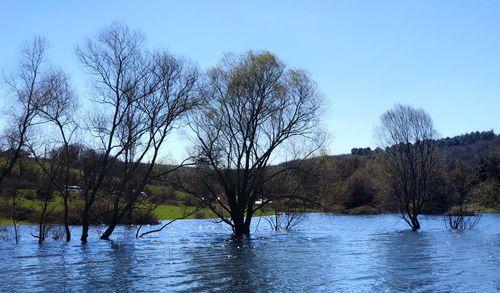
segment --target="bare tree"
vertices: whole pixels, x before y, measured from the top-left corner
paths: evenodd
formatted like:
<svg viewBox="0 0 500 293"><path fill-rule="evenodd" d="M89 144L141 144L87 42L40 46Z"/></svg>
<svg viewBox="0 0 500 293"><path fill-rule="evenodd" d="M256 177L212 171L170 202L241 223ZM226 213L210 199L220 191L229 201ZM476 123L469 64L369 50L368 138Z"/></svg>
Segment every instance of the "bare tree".
<svg viewBox="0 0 500 293"><path fill-rule="evenodd" d="M97 196L103 196L101 188L106 177L113 166L119 168L119 182L110 194L113 198L112 222L100 238L108 239L116 226L133 208L153 174L155 163L168 135L176 126L181 119L196 103L193 93L198 77L198 71L186 61L172 56L166 53L150 53L144 49L144 36L121 24L115 23L104 29L94 40L88 39L83 46L78 47L77 54L80 60L94 79L95 85L93 102L101 106L102 114L94 116L90 124L91 130L100 143L98 170L92 170L92 176L86 176L86 185L84 189L85 206L82 215L83 230L82 241L86 241L88 234L88 215Z"/></svg>
<svg viewBox="0 0 500 293"><path fill-rule="evenodd" d="M264 218L270 226L272 230L277 231L289 231L293 229L299 225L304 219L306 210L303 202L299 206L295 205L290 206L290 205L285 206L284 208L274 209L274 215L269 216Z"/></svg>
<svg viewBox="0 0 500 293"><path fill-rule="evenodd" d="M21 50L21 55L16 70L4 79L9 93L9 98L13 104L13 109L9 114L11 117L10 127L7 131L4 137L9 148L7 157L0 167L0 189L4 179L10 174L25 145L29 129L34 125L38 123L37 116L39 109L47 102L47 94L46 55L47 43L42 37L37 37L32 41L24 45Z"/></svg>
<svg viewBox="0 0 500 293"><path fill-rule="evenodd" d="M101 239L108 239L116 226L128 212L130 214L135 204L148 183L154 178L165 176L184 165L182 164L171 169L154 172L154 168L162 147L166 145L166 138L185 116L190 111L197 105L197 99L194 93L198 78L198 71L181 59L176 58L165 53L153 55L154 61L151 65L159 86L155 92L138 99L129 109L126 118L120 128L118 136L124 148L123 155L120 161L123 165L122 182L122 190L119 194L125 199L125 205L120 208L119 199L115 199L113 219L108 228L102 235Z"/></svg>
<svg viewBox="0 0 500 293"><path fill-rule="evenodd" d="M46 58L47 43L42 37L38 37L23 45L16 69L9 75L5 77L5 83L7 87L9 101L12 106L12 110L7 114L10 116L9 127L2 138L8 147L7 155L5 159L1 161L0 172L0 191L3 188L2 183L11 173L16 163L25 153L26 143L30 131L33 126L43 122L39 118L39 110L47 103L48 97L48 91L47 83L49 82L48 69ZM12 217L14 225L16 244L19 240L19 236L17 226L17 190L9 190L12 194ZM22 165L19 163L19 170L22 171Z"/></svg>
<svg viewBox="0 0 500 293"><path fill-rule="evenodd" d="M76 97L69 84L66 74L60 70L54 69L48 75L46 86L48 95L47 102L39 109L41 119L47 122L45 128L56 128L57 137L51 137L43 143L42 147L46 150L42 161L33 145L29 143L32 154L46 178L46 184L41 190L43 201L42 211L39 226L40 226L38 238L40 242L44 241L48 232L48 227L45 220L49 201L52 197L53 191L57 191L62 195L64 211L63 214L63 219L66 241L70 241L71 237L69 226L69 201L70 193L68 188L70 179L70 144L76 129L76 125L73 119L77 105ZM49 159L47 164L44 159Z"/></svg>
<svg viewBox="0 0 500 293"><path fill-rule="evenodd" d="M430 116L424 110L402 105L396 105L394 109L389 110L381 116L379 125L375 134L381 147L385 147L386 164L388 177L388 183L402 217L414 231L420 229L420 223L418 218L424 204L431 194L434 179L439 166L438 151L435 143L436 133Z"/></svg>
<svg viewBox="0 0 500 293"><path fill-rule="evenodd" d="M66 241L71 241L71 232L69 228L69 206L70 192L69 188L70 184L71 154L71 143L73 139L73 135L77 129L77 126L71 115L76 108L76 102L73 97L69 92L64 93L64 89L59 97L63 100L55 103L57 104L43 112L51 122L55 124L62 140L62 144L58 151L55 152L53 158L57 163L63 166L62 174L61 175L56 182L57 189L63 198L63 204L64 208L63 219Z"/></svg>
<svg viewBox="0 0 500 293"><path fill-rule="evenodd" d="M93 116L89 126L91 132L99 142L98 153L98 161L94 168L86 169L83 193L85 202L82 214L82 233L81 238L83 242L87 241L89 226L89 215L106 176L114 161L122 153L123 149L116 140L118 129L123 122L130 106L131 94L138 89L139 85L146 78L147 70L142 64L143 58L140 49L143 42L143 36L120 25L114 24L100 31L95 40L87 39L83 45L77 47L76 53L79 59L93 79L94 93L93 102L103 111Z"/></svg>
<svg viewBox="0 0 500 293"><path fill-rule="evenodd" d="M47 147L41 157L38 153L37 147L33 141L35 139L31 139L26 142L26 145L30 151L30 155L35 158L35 160L38 166L42 171L42 177L40 181L40 185L37 190L37 198L40 199L40 213L38 235L32 234L33 237L38 238L39 244L43 243L51 227L47 223L46 219L48 215L55 207L55 206L50 207L50 201L52 198L56 179L59 175L60 171L60 166L46 160L49 159Z"/></svg>
<svg viewBox="0 0 500 293"><path fill-rule="evenodd" d="M291 168L278 168L274 171L267 168L275 160L287 160L289 153L286 147L296 140L308 141L311 147L304 157L295 159L303 159L318 150L322 143L318 121L322 104L322 97L317 91L316 86L307 73L301 70L289 69L274 55L268 52L257 53L249 52L241 57L226 55L218 66L209 70L201 95L203 102L201 109L192 118L191 126L195 135L194 144L199 167L192 171L192 179L198 180L196 186L183 183L181 188L200 199L222 221L230 225L237 236L250 233L250 223L255 212L265 206L269 201L293 195L265 193L265 186L275 177L286 174ZM256 199L262 200L262 205L255 206Z"/></svg>
<svg viewBox="0 0 500 293"><path fill-rule="evenodd" d="M480 215L477 211L473 210L471 206L473 204L472 187L474 186L473 173L472 171L467 169L461 161L455 161L448 175L448 186L447 190L448 198L448 210L445 214L445 222L447 227L451 229L456 229L460 230L471 229L479 223Z"/></svg>

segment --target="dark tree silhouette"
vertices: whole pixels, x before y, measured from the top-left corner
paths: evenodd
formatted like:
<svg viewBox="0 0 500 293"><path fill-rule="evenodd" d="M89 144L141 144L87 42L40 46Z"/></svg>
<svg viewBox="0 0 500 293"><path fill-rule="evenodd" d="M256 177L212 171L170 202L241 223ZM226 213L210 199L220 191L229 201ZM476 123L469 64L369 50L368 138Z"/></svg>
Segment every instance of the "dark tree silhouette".
<svg viewBox="0 0 500 293"><path fill-rule="evenodd" d="M17 67L10 75L5 78L5 82L9 93L8 97L12 101L13 107L12 111L8 113L12 120L3 138L8 147L8 151L3 153L7 157L2 162L0 169L0 189L4 179L9 175L17 160L20 156L23 150L29 131L33 125L40 123L37 119L40 108L45 105L49 97L48 90L51 90L47 85L50 81L50 77L47 73L47 65L46 57L47 43L43 38L37 37L32 41L27 43L22 47L20 56Z"/></svg>
<svg viewBox="0 0 500 293"><path fill-rule="evenodd" d="M46 57L47 43L42 37L37 37L32 41L27 43L22 47L20 57L16 69L4 79L8 89L8 96L13 108L8 114L11 118L8 129L2 138L3 142L7 144L8 148L7 152L4 152L5 157L0 164L0 192L4 187L2 183L10 175L13 168L18 160L25 152L26 144L30 131L34 125L41 123L39 115L40 110L50 99L50 83L52 77L48 68ZM16 190L9 190L12 197L12 217L14 225L16 244L19 238L16 222L17 218L16 211L18 206L16 199L17 194Z"/></svg>
<svg viewBox="0 0 500 293"><path fill-rule="evenodd" d="M186 61L161 52L151 53L144 49L144 36L121 24L116 23L104 29L94 40L89 39L77 49L77 55L95 81L94 102L101 107L102 112L94 116L90 124L92 133L100 141L98 169L90 169L92 176L87 176L87 185L84 189L85 206L82 215L82 242L88 237L89 213L98 195L107 196L100 190L112 167L118 168L119 183L114 184L116 189L108 191L113 201L112 219L109 226L102 235L101 239L108 239L116 226L133 208L153 174L153 168L167 136L183 116L196 105L196 99L193 94L198 76L197 70Z"/></svg>
<svg viewBox="0 0 500 293"><path fill-rule="evenodd" d="M70 177L70 166L71 162L70 153L70 143L76 128L76 123L73 118L77 107L77 98L70 86L67 75L62 71L58 69L52 69L47 75L45 84L47 96L46 102L40 107L39 111L40 121L44 122L45 129L51 130L55 127L57 135L54 137L45 132L40 129L37 131L38 135L33 135L32 141L28 141L27 145L38 166L42 171L44 180L42 186L39 190L39 198L42 199L42 205L39 223L39 232L37 237L40 243L44 241L49 230L49 227L46 222L46 217L49 210L49 202L52 198L53 191L57 191L62 195L64 208L63 221L65 229L66 241L70 241L71 237L69 226L69 201L70 193L68 189ZM43 149L42 154L39 154L39 149ZM46 136L46 140L41 138Z"/></svg>
<svg viewBox="0 0 500 293"><path fill-rule="evenodd" d="M318 94L315 84L307 73L301 70L289 69L274 55L268 52L258 53L250 52L242 56L226 55L219 65L209 70L201 95L203 103L200 111L193 115L191 124L196 137L194 142L196 154L201 167L195 170L198 174L195 178L201 186L190 188L184 185L184 190L196 196L204 203L223 221L232 227L235 235L249 234L252 216L269 201L288 196L294 196L293 192L276 194L266 193L266 186L273 178L286 175L291 168L296 168L298 164L292 164L288 167L271 170L267 167L275 158L288 159L299 159L286 146L301 139L301 143L294 146L304 148L308 145L307 151L301 153L300 159L307 157L320 147L322 143L318 122L323 98ZM261 200L262 204L255 207L255 200ZM288 157L291 153L293 158Z"/></svg>
<svg viewBox="0 0 500 293"><path fill-rule="evenodd" d="M474 202L472 194L472 190L474 183L474 177L472 176L473 172L465 167L463 163L459 161L455 161L448 173L447 180L448 209L445 214L446 226L451 229L459 229L457 230L471 229L477 225L481 215L476 211L473 210L471 206Z"/></svg>
<svg viewBox="0 0 500 293"><path fill-rule="evenodd" d="M379 125L376 131L375 135L381 146L386 148L385 157L386 169L388 176L387 180L398 206L400 214L413 230L421 229L418 217L424 204L429 198L432 191L433 181L439 168L439 162L437 148L435 144L436 132L433 126L432 120L428 113L421 109L417 109L409 106L396 105L394 109L389 110L381 116Z"/></svg>

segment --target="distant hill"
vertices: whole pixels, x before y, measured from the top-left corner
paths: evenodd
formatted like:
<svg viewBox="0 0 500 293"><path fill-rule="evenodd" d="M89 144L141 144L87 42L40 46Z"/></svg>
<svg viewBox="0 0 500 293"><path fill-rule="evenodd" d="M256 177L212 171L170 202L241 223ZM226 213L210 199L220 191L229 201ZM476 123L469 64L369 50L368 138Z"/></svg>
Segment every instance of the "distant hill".
<svg viewBox="0 0 500 293"><path fill-rule="evenodd" d="M491 129L491 131L475 132L468 133L452 137L451 138L447 137L437 141L438 145L447 159L452 160L459 159L468 165L477 165L481 157L485 156L495 149L500 148L500 136L495 134Z"/></svg>
<svg viewBox="0 0 500 293"><path fill-rule="evenodd" d="M477 165L481 157L485 156L493 150L500 148L500 135L495 134L493 130L488 131L479 131L467 133L451 137L447 137L436 140L438 146L447 160L452 160L459 159L468 165ZM382 149L378 148L374 150L368 147L364 148L353 148L350 155L356 156L371 156L375 153L382 152ZM339 155L335 158L342 158L349 155Z"/></svg>

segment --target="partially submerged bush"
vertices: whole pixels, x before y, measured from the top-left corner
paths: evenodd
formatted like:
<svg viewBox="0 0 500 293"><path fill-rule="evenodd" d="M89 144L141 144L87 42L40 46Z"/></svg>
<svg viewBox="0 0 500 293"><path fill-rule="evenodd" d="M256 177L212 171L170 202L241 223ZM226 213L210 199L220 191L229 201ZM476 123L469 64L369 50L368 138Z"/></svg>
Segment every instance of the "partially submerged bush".
<svg viewBox="0 0 500 293"><path fill-rule="evenodd" d="M457 206L458 207L453 207L450 211L445 214L445 222L446 226L450 229L462 230L471 229L475 227L479 222L481 216L479 212L476 211L469 207Z"/></svg>

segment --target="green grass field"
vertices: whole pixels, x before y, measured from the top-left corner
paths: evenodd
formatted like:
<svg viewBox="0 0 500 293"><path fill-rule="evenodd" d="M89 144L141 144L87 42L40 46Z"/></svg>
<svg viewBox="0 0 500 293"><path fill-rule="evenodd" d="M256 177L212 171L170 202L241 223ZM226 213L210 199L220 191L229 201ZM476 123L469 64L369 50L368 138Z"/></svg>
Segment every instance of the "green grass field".
<svg viewBox="0 0 500 293"><path fill-rule="evenodd" d="M13 221L10 219L1 219L0 217L0 226L11 225L13 225ZM20 224L30 224L30 223L23 221L19 221L17 222L18 226Z"/></svg>
<svg viewBox="0 0 500 293"><path fill-rule="evenodd" d="M185 212L190 213L195 208L189 208L185 209L184 207L171 205L159 205L154 211L157 216L159 220L170 220L180 218L182 218ZM186 217L186 219L205 218L210 218L211 212L207 209L202 209L196 213ZM0 225L12 225L12 220L10 219L0 218ZM28 206L39 208L39 203L30 202L25 204ZM27 222L18 222L18 224L30 224ZM24 199L23 204L26 202Z"/></svg>
<svg viewBox="0 0 500 293"><path fill-rule="evenodd" d="M157 216L159 220L169 220L173 219L182 218L185 214L189 214L193 212L195 208L191 207L186 208L181 206L167 205L159 205L154 211ZM186 219L203 218L210 218L211 213L209 209L203 208L196 213L186 217Z"/></svg>
<svg viewBox="0 0 500 293"><path fill-rule="evenodd" d="M185 214L190 214L196 209L193 207L187 207L171 205L159 205L154 211L157 216L159 220L170 220L174 219L183 218ZM188 216L184 219L203 219L215 217L208 208L202 208L195 213ZM23 199L21 204L27 206L35 208L40 208L40 202L33 200L29 200ZM0 225L11 225L12 223L11 219L0 218ZM254 216L269 215L273 214L272 211L268 211L261 213L259 210ZM20 221L19 224L29 224L28 222Z"/></svg>

